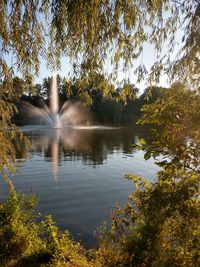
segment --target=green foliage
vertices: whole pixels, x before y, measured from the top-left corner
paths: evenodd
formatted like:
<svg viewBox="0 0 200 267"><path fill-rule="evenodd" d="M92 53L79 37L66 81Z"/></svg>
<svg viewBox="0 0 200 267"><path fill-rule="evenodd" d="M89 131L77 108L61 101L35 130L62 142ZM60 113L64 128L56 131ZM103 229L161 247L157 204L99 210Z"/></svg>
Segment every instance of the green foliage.
<svg viewBox="0 0 200 267"><path fill-rule="evenodd" d="M14 171L15 166L15 162L17 158L26 158L28 154L28 151L30 143L29 142L22 132L14 126L12 126L12 129L6 128L6 126L5 125L1 125L0 134L0 172L2 175L6 168L8 171Z"/></svg>
<svg viewBox="0 0 200 267"><path fill-rule="evenodd" d="M120 89L119 100L121 100L126 106L130 100L131 101L132 101L136 99L137 98L137 94L139 90L133 85L129 82L125 82L121 90Z"/></svg>
<svg viewBox="0 0 200 267"><path fill-rule="evenodd" d="M150 104L154 102L160 98L162 97L164 92L167 88L160 87L154 86L150 86L152 87L147 87L144 91L144 92L140 97L141 106L145 105L146 104Z"/></svg>
<svg viewBox="0 0 200 267"><path fill-rule="evenodd" d="M150 184L145 180L128 175L129 179L134 179L136 186L136 191L129 196L129 201L123 209L118 207L113 215L112 224L112 229L107 232L103 231L100 244L99 255L100 259L103 259L103 266L199 266L200 262L200 255L199 251L200 241L199 215L200 213L199 196L200 182L199 175L180 169L167 170L158 175L158 182Z"/></svg>
<svg viewBox="0 0 200 267"><path fill-rule="evenodd" d="M85 255L85 251L79 243L72 241L68 232L62 233L59 231L52 219L51 216L47 216L44 220L41 220L41 215L35 212L35 208L37 203L37 199L34 195L28 196L23 194L17 193L11 185L9 196L4 202L0 204L0 237L1 241L0 246L0 262L1 266L68 266L75 267L94 266L90 264Z"/></svg>
<svg viewBox="0 0 200 267"><path fill-rule="evenodd" d="M0 210L0 237L1 241L0 248L1 253L0 258L1 265L6 264L13 260L21 259L22 256L27 257L31 254L39 253L40 249L42 250L42 242L39 237L39 227L34 221L37 217L34 210L36 202L36 198L34 196L30 197L27 197L24 195L17 194L12 187L10 194L7 200L3 203L1 203Z"/></svg>
<svg viewBox="0 0 200 267"><path fill-rule="evenodd" d="M131 101L126 105L123 107L122 119L121 122L131 123L136 124L137 121L139 117L139 107L137 99L136 101Z"/></svg>
<svg viewBox="0 0 200 267"><path fill-rule="evenodd" d="M174 83L170 89L164 90L162 95L155 103L151 105L147 105L142 108L144 115L140 122L140 123L145 124L153 124L157 126L164 128L162 133L164 133L172 139L174 137L181 138L181 132L185 137L191 130L195 131L195 128L199 128L199 122L200 114L198 108L200 104L200 97L198 91L193 91L187 88L182 84L178 83Z"/></svg>
<svg viewBox="0 0 200 267"><path fill-rule="evenodd" d="M84 92L80 94L79 94L77 98L77 100L82 102L85 103L86 106L91 106L93 104L93 100L92 99L88 93L89 92Z"/></svg>
<svg viewBox="0 0 200 267"><path fill-rule="evenodd" d="M199 111L200 101L200 97L198 91L192 91L181 84L177 83L163 92L163 96L154 103L144 106L142 110L144 111L143 117L138 121L142 124L149 124L153 127L152 131L152 135L147 142L138 147L146 152L146 157L153 156L155 157L161 155L172 158L170 161L160 160L159 165L164 167L166 165L175 164L178 168L181 164L190 169L199 171L199 158L198 154L200 150L200 115Z"/></svg>
<svg viewBox="0 0 200 267"><path fill-rule="evenodd" d="M12 78L14 79L6 79L2 82L0 79L0 174L6 168L10 170L14 167L15 160L18 156L19 153L21 153L23 158L26 158L29 145L28 141L20 130L15 127L16 126L11 123L11 119L14 114L18 112L14 104L14 99L18 99L24 92L28 85L30 86L31 81L27 82L27 80L24 80L17 77ZM14 88L14 90L11 89Z"/></svg>

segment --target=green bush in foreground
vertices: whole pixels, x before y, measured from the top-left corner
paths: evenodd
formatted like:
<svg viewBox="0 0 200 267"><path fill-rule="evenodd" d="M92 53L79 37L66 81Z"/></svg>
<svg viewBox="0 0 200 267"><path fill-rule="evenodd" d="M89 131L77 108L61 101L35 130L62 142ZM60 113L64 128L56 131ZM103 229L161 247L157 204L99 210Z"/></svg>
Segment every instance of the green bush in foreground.
<svg viewBox="0 0 200 267"><path fill-rule="evenodd" d="M0 204L0 266L82 266L90 266L90 265L85 256L85 252L78 242L77 244L71 240L68 232L62 233L59 231L52 219L51 216L47 216L43 221L40 215L35 213L35 209L37 202L37 198L33 195L28 196L16 192L12 187L8 197L4 202Z"/></svg>
<svg viewBox="0 0 200 267"><path fill-rule="evenodd" d="M101 266L156 266L171 266L189 266L194 267L200 266L200 253L199 249L200 245L200 208L199 189L200 181L198 175L183 170L168 169L159 173L158 182L151 185L145 180L131 176L127 176L136 182L136 192L129 196L129 200L124 209L118 207L115 211L112 221L112 229L107 231L104 229L102 235L102 241L100 242L99 257L104 260Z"/></svg>

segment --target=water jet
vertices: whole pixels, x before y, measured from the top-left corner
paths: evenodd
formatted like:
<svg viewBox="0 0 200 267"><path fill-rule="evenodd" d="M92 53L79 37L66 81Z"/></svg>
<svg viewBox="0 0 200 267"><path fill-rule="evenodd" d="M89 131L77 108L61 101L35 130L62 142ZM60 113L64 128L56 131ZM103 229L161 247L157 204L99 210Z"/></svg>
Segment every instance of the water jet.
<svg viewBox="0 0 200 267"><path fill-rule="evenodd" d="M49 91L49 108L44 102L39 108L26 101L20 101L19 106L19 113L23 119L26 124L35 124L46 125L52 128L61 128L76 125L85 125L88 120L88 112L85 106L80 102L66 101L60 109L59 106L59 101L57 83L57 76L53 74Z"/></svg>

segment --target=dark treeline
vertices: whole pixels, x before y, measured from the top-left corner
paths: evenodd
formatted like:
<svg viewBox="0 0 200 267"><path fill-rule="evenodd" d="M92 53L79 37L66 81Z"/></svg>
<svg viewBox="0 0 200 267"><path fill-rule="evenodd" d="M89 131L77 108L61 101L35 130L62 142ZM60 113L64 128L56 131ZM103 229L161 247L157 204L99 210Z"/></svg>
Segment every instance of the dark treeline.
<svg viewBox="0 0 200 267"><path fill-rule="evenodd" d="M159 96L161 96L164 88L158 87L146 88L143 94L139 95L139 91L136 86L126 81L124 81L120 87L115 86L102 75L99 74L95 76L94 80L89 82L85 79L75 79L69 80L64 77L57 75L57 82L60 107L66 101L81 101L87 106L92 116L93 122L110 123L135 123L141 115L141 107L145 104L151 103L157 100ZM18 100L28 101L33 105L42 108L44 101L48 106L49 102L49 91L51 84L51 78L49 77L43 79L42 83L33 84L31 81L28 83L18 77L13 77L13 84ZM14 121L19 123L21 119L20 114L14 116Z"/></svg>

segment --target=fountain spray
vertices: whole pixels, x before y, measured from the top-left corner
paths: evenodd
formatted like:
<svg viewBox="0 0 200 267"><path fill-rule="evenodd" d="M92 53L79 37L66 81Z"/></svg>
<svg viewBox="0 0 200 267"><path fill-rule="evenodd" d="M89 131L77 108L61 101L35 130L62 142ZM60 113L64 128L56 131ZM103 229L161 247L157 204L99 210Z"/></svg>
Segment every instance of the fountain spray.
<svg viewBox="0 0 200 267"><path fill-rule="evenodd" d="M57 83L57 74L53 74L51 81L51 85L49 89L49 108L44 102L42 107L36 107L29 103L25 101L20 101L21 111L22 116L27 122L39 124L48 125L53 128L57 128L70 127L80 125L84 125L88 119L88 111L86 107L80 102L76 102L66 101L59 110L59 101Z"/></svg>
<svg viewBox="0 0 200 267"><path fill-rule="evenodd" d="M59 108L58 94L57 83L57 75L54 73L52 76L50 90L49 99L50 97L50 107L51 115L53 123L53 127L56 128L60 128L60 121L58 112Z"/></svg>

